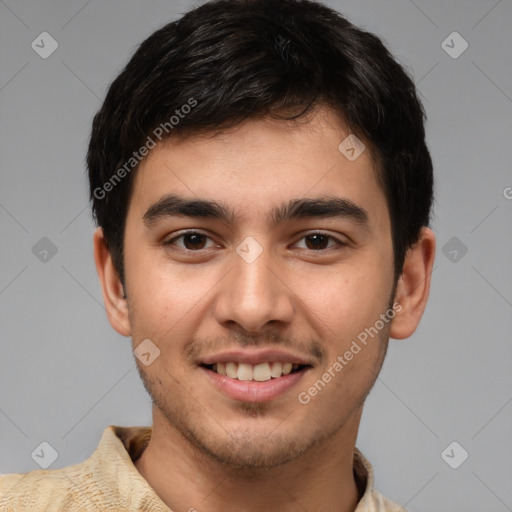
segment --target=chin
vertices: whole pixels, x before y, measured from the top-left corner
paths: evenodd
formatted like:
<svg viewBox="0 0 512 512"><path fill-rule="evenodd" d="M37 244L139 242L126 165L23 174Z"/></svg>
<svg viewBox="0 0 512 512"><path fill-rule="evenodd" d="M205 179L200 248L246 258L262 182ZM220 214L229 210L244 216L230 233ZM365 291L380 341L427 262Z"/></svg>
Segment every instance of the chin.
<svg viewBox="0 0 512 512"><path fill-rule="evenodd" d="M228 438L213 444L211 439L206 443L196 443L195 446L201 450L203 454L218 462L233 468L250 470L253 469L267 469L284 465L301 456L307 449L307 447L300 447L295 440L290 440L286 441L282 439L270 443L264 439L253 440L244 436L243 439Z"/></svg>
<svg viewBox="0 0 512 512"><path fill-rule="evenodd" d="M268 469L285 465L299 458L314 448L328 437L327 432L310 432L306 434L304 429L285 430L285 422L282 418L278 421L264 422L256 425L257 420L242 421L224 425L212 424L209 430L197 430L190 424L174 425L200 455L208 459L239 470L249 470Z"/></svg>

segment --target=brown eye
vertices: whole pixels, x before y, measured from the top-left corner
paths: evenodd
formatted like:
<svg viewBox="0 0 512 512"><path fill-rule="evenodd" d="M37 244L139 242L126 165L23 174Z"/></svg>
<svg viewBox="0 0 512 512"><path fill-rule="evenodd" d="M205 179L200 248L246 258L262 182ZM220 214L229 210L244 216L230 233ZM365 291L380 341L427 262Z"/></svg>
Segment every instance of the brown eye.
<svg viewBox="0 0 512 512"><path fill-rule="evenodd" d="M164 243L165 246L174 245L190 251L194 251L204 249L206 243L209 238L207 235L194 231L183 233L182 234L172 239L165 242ZM183 239L183 245L176 244L176 241L182 239Z"/></svg>
<svg viewBox="0 0 512 512"><path fill-rule="evenodd" d="M195 233L183 235L184 244L186 248L191 250L204 248L205 241L206 237L203 235Z"/></svg>
<svg viewBox="0 0 512 512"><path fill-rule="evenodd" d="M330 235L322 233L312 233L304 236L301 240L305 240L305 249L312 251L322 251L328 249L337 245L340 246L344 246L348 245L348 244L337 239ZM329 245L330 240L334 242Z"/></svg>
<svg viewBox="0 0 512 512"><path fill-rule="evenodd" d="M316 250L321 249L325 249L327 246L328 241L330 237L320 234L316 234L312 235L305 236L305 240L310 240L310 244L306 243L308 249Z"/></svg>

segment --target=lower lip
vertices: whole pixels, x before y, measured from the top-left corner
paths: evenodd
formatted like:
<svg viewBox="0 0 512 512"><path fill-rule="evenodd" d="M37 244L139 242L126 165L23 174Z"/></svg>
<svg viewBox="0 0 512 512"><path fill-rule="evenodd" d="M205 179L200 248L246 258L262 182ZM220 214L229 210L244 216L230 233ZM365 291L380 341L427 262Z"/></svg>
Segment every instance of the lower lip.
<svg viewBox="0 0 512 512"><path fill-rule="evenodd" d="M229 397L234 400L249 402L267 402L277 398L285 393L298 383L307 371L307 368L276 378L261 382L257 381L242 381L219 375L218 373L203 367L199 367L207 376L216 388Z"/></svg>

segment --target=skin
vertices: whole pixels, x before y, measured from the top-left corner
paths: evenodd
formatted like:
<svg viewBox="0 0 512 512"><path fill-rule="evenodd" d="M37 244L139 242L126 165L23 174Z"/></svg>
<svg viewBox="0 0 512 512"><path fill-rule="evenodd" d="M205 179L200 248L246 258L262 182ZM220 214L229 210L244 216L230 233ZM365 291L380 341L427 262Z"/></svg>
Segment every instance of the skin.
<svg viewBox="0 0 512 512"><path fill-rule="evenodd" d="M309 118L294 122L254 119L215 135L168 139L154 148L138 168L126 221L125 242L126 297L99 227L94 234L95 259L109 321L120 334L132 337L133 348L148 337L160 350L160 355L147 367L135 359L145 386L153 400L153 431L150 443L134 466L173 511L277 510L354 511L359 498L353 474L353 455L364 402L381 369L389 338L404 339L414 333L427 303L435 251L435 237L431 229L423 228L418 243L409 249L395 292L390 218L384 194L377 181L375 167L368 148L352 163L337 148L350 132L341 118L326 108L319 108ZM231 399L214 387L194 359L229 348L285 347L314 361L295 386L272 401L256 403ZM348 218L301 218L270 228L266 215L274 207L294 198L316 198L330 195L349 199L369 212L367 229ZM145 211L165 194L221 201L235 213L233 226L216 219L174 217L161 219L149 229L142 221ZM297 394L310 388L365 329L373 325L395 300L402 309L306 406L297 401ZM263 248L260 257L248 264L235 250L250 235ZM318 250L307 236L319 231L329 236ZM208 239L177 238L185 230L200 230ZM163 245L174 238L174 245Z"/></svg>

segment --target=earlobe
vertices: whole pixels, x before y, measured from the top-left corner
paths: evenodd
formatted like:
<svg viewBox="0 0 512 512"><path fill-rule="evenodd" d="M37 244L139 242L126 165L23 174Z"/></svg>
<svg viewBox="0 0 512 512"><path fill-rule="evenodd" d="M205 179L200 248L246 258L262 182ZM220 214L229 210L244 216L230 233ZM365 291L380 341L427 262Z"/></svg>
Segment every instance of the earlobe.
<svg viewBox="0 0 512 512"><path fill-rule="evenodd" d="M120 334L124 336L131 336L131 330L125 293L117 271L112 261L111 255L106 246L102 228L98 227L94 233L94 255L96 267L102 289L103 298L108 320L113 328Z"/></svg>
<svg viewBox="0 0 512 512"><path fill-rule="evenodd" d="M435 256L436 244L435 235L430 228L424 227L417 243L408 250L405 259L402 274L399 279L395 296L395 301L400 304L401 308L392 321L389 334L392 339L405 339L412 335L418 326L425 309L430 291L431 275Z"/></svg>

